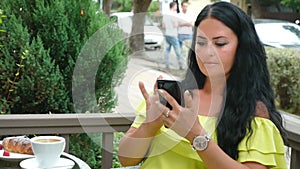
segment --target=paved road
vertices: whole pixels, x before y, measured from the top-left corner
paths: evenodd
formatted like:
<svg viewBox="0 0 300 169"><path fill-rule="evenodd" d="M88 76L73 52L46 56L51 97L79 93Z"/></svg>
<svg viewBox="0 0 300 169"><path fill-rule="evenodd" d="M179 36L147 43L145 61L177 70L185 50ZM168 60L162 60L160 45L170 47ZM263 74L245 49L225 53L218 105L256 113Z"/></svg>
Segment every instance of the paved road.
<svg viewBox="0 0 300 169"><path fill-rule="evenodd" d="M138 87L138 82L140 81L144 82L148 91L153 91L153 86L158 76L161 75L166 79L179 79L184 76L186 70L180 70L174 53L172 50L170 57L170 62L171 64L170 69L166 69L164 63L163 50L158 51L146 51L144 55L140 56L129 56L130 59L128 65L124 78L121 85L116 88L115 90L118 96L118 105L116 111L120 113L133 113L135 109L140 102L143 98Z"/></svg>

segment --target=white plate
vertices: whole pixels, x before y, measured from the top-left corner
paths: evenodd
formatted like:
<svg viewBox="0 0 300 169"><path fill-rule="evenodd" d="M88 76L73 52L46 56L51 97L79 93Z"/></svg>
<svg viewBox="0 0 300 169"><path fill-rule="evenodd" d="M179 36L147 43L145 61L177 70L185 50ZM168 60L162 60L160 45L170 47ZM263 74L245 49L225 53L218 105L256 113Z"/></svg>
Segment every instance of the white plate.
<svg viewBox="0 0 300 169"><path fill-rule="evenodd" d="M10 154L10 156L3 156L4 150L2 150L4 149L0 150L0 159L7 161L20 161L28 158L32 158L35 156L33 155L24 154L9 152ZM2 144L2 141L0 141L0 144Z"/></svg>
<svg viewBox="0 0 300 169"><path fill-rule="evenodd" d="M75 164L74 161L71 160L66 158L60 158L56 165L53 167L51 168L56 169L71 169L73 168ZM40 168L38 165L36 158L28 158L30 159L26 159L20 162L20 167L24 169L42 169L44 168Z"/></svg>

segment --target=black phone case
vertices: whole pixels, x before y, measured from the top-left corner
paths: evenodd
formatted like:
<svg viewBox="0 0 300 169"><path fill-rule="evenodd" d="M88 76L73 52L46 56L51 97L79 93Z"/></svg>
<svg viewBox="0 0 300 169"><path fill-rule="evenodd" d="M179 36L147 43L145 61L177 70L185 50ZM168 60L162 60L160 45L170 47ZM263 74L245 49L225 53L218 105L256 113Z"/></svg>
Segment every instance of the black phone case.
<svg viewBox="0 0 300 169"><path fill-rule="evenodd" d="M163 89L167 91L181 106L184 106L183 93L181 83L179 81L171 80L157 80L158 89ZM171 110L172 110L172 106L161 96L160 97L159 95L161 104L163 104Z"/></svg>

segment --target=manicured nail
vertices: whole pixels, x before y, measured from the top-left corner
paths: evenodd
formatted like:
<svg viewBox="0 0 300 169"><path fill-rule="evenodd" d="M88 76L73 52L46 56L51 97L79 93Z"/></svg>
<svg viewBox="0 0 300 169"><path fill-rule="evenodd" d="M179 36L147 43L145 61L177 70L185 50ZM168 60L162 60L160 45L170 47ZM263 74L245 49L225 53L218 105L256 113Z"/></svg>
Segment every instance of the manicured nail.
<svg viewBox="0 0 300 169"><path fill-rule="evenodd" d="M188 96L192 97L192 94L190 90L186 90L185 92L186 92Z"/></svg>
<svg viewBox="0 0 300 169"><path fill-rule="evenodd" d="M162 95L163 94L163 90L162 89L158 89L158 93Z"/></svg>

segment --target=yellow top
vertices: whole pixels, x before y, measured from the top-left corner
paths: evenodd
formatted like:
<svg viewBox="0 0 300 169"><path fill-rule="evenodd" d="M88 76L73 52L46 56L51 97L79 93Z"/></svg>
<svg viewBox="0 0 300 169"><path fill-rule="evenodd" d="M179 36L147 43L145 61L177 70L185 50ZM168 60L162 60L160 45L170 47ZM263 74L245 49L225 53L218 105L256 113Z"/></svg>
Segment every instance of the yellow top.
<svg viewBox="0 0 300 169"><path fill-rule="evenodd" d="M237 161L242 162L257 162L267 166L271 169L286 169L287 165L285 159L285 150L282 138L276 126L268 119L257 117L255 117L252 123L253 133L249 139L246 137L241 141L238 147L239 155ZM157 133L153 140L149 149L148 155L149 157L145 160L141 166L142 169L206 169L202 161L196 152L192 148L190 142L184 138L178 135L173 131L163 126ZM209 134L210 133L213 140L217 142L215 130L215 126L217 118L216 117L198 116L201 123ZM142 104L137 108L144 111L137 111L137 115L132 127L137 128L142 124L145 119L145 104Z"/></svg>

